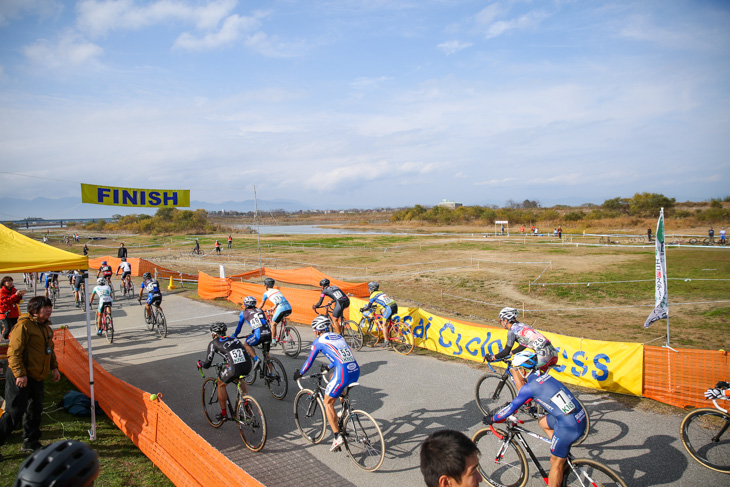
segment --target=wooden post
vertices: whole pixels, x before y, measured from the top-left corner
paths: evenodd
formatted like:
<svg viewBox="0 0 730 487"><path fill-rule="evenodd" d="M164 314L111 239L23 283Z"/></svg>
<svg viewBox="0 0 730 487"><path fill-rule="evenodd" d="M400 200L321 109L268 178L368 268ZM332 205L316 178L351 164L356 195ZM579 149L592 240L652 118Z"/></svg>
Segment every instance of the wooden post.
<svg viewBox="0 0 730 487"><path fill-rule="evenodd" d="M531 293L531 283L528 279L528 293Z"/></svg>

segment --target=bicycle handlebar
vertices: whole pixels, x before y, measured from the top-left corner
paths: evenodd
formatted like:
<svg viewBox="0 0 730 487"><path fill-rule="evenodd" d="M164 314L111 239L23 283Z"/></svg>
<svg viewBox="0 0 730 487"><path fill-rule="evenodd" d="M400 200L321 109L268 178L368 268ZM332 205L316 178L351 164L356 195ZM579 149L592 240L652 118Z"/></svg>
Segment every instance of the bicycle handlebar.
<svg viewBox="0 0 730 487"><path fill-rule="evenodd" d="M301 384L301 379L318 379L323 378L325 373L330 371L330 367L324 364L321 364L320 367L321 372L320 373L316 373L306 376L302 376L298 379L296 380L298 387L299 385L300 390L304 389Z"/></svg>
<svg viewBox="0 0 730 487"><path fill-rule="evenodd" d="M225 365L225 362L221 362L219 363L215 363L210 366L211 367L219 368ZM198 370L201 376L201 377L205 378L204 372L202 367L198 367Z"/></svg>

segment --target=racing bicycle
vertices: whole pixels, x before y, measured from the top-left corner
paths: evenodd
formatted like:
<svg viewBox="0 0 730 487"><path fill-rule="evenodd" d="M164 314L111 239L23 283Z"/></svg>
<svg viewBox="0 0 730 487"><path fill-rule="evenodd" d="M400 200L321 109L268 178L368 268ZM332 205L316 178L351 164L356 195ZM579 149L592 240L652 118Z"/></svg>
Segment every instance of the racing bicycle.
<svg viewBox="0 0 730 487"><path fill-rule="evenodd" d="M144 307L143 314L148 330L152 331L156 329L157 333L161 338L165 338L167 335L167 322L163 311L158 302L154 300L150 307L152 311L150 316L147 310L146 303L142 303L142 299L138 299L138 303Z"/></svg>
<svg viewBox="0 0 730 487"><path fill-rule="evenodd" d="M216 377L206 378L202 368L197 369L205 380L202 387L202 402L204 413L209 424L215 428L219 428L225 421L234 421L238 426L240 435L246 447L255 452L259 451L263 448L267 438L267 428L266 421L263 411L256 400L252 396L243 394L240 384L241 376L236 382L236 390L235 409L231 403L230 395L228 396L227 407L228 413L227 417L222 417L217 391L220 372L225 363L211 364L217 371Z"/></svg>
<svg viewBox="0 0 730 487"><path fill-rule="evenodd" d="M274 398L280 400L284 399L288 390L288 381L285 369L281 361L274 357L270 357L269 351L270 347L270 343L262 343L253 347L255 352L260 347L263 352L263 359L257 360L249 373L243 378L247 384L251 385L256 381L257 376L264 380L267 387ZM254 360L253 356L250 360Z"/></svg>
<svg viewBox="0 0 730 487"><path fill-rule="evenodd" d="M496 410L512 401L517 395L515 383L510 371L512 367L510 358L506 357L501 360L506 366L504 372L500 373L495 370L485 356L485 362L491 371L484 374L477 382L475 388L475 401L480 411L485 415L490 415L490 411ZM537 420L546 414L542 406L531 400L520 409ZM583 435L572 444L576 445L580 444L589 436L591 423L588 410L582 402L576 397L577 401L585 411L586 427Z"/></svg>
<svg viewBox="0 0 730 487"><path fill-rule="evenodd" d="M730 434L727 430L730 426L730 416L727 409L722 408L716 399L713 401L715 408L703 408L695 409L685 416L680 427L681 440L684 446L693 458L707 468L724 473L730 473ZM716 384L715 388L725 390L730 389L730 384L721 381ZM725 396L722 400L729 400Z"/></svg>
<svg viewBox="0 0 730 487"><path fill-rule="evenodd" d="M512 415L503 424L507 430L496 429L493 424L476 432L472 439L481 452L478 469L487 484L494 487L525 487L530 477L526 453L537 468L546 485L549 476L526 441L524 436L531 436L549 444L551 440L544 436L529 431L521 426L522 422ZM579 487L598 486L607 487L628 486L616 472L598 461L586 459L576 459L569 452L566 461L562 486ZM496 450L496 454L493 456L488 452Z"/></svg>
<svg viewBox="0 0 730 487"><path fill-rule="evenodd" d="M394 321L389 319L386 323L382 315L378 313L364 311L359 327L362 331L364 344L369 347L375 347L381 339L384 347L392 346L395 351L403 355L409 355L414 349L415 345L413 333L407 323L400 321Z"/></svg>
<svg viewBox="0 0 730 487"><path fill-rule="evenodd" d="M340 433L344 439L343 445L352 461L360 468L367 471L375 471L382 465L385 453L385 445L383 435L376 421L365 411L352 409L349 393L358 383L349 384L341 397L343 401L337 422ZM304 438L311 443L315 444L319 443L324 439L328 424L325 411L324 400L325 389L327 382L324 374L328 369L327 365L321 364L321 372L302 377L297 381L300 391L294 399L294 414L297 427ZM300 381L305 379L312 379L316 381L315 390L303 388ZM336 450L341 451L341 447Z"/></svg>
<svg viewBox="0 0 730 487"><path fill-rule="evenodd" d="M121 280L120 285L120 292L122 292L123 296L134 297L134 285L131 279L131 276L128 277Z"/></svg>
<svg viewBox="0 0 730 487"><path fill-rule="evenodd" d="M350 348L354 350L361 350L363 343L363 335L362 331L356 322L352 320L345 321L344 318L341 325L341 335L345 340ZM324 309L326 315L330 321L334 326L335 320L332 316L332 312L334 308L335 301L331 301L326 305L321 305L315 309Z"/></svg>
<svg viewBox="0 0 730 487"><path fill-rule="evenodd" d="M284 317L277 326L277 334L273 337L282 348L282 349L287 356L291 358L296 358L301 351L301 338L297 329L289 324L287 317ZM270 325L273 323L273 312L275 308L270 308L264 312Z"/></svg>
<svg viewBox="0 0 730 487"><path fill-rule="evenodd" d="M105 335L107 340L110 344L113 342L114 336L114 330L113 321L111 313L111 305L107 305L103 306L103 310L101 316L101 329Z"/></svg>

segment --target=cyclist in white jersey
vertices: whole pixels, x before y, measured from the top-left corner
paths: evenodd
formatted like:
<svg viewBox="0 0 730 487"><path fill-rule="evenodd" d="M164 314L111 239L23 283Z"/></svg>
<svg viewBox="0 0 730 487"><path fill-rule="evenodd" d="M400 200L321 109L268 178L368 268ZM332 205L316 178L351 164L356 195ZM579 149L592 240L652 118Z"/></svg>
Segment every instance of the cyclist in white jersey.
<svg viewBox="0 0 730 487"><path fill-rule="evenodd" d="M102 313L105 307L109 307L111 312L111 308L113 301L111 295L111 287L107 284L107 280L103 277L98 277L97 282L98 284L91 293L89 305L92 306L95 296L99 296L99 304L96 317L97 335L103 335L101 320Z"/></svg>
<svg viewBox="0 0 730 487"><path fill-rule="evenodd" d="M278 323L282 321L284 317L291 315L292 311L291 305L281 292L280 290L274 288L275 280L267 277L264 280L265 291L262 298L261 309L263 309L267 300L271 301L275 307L272 317L272 346L276 345L276 332Z"/></svg>

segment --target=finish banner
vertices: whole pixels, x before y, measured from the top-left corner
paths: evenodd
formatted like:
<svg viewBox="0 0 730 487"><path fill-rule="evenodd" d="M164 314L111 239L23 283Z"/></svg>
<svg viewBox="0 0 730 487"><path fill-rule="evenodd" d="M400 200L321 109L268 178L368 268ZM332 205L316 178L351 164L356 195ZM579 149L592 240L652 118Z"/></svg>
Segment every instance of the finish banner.
<svg viewBox="0 0 730 487"><path fill-rule="evenodd" d="M82 203L112 206L143 207L190 207L190 190L171 190L149 189L125 188L106 186L100 186L81 183Z"/></svg>
<svg viewBox="0 0 730 487"><path fill-rule="evenodd" d="M598 341L564 336L542 331L558 351L558 363L550 373L563 382L596 389L640 396L642 392L643 345L635 343ZM485 354L495 354L502 350L506 342L507 330L457 322L433 315L418 308L399 308L399 313L393 320L408 322L414 335L416 346L444 354L482 363ZM357 310L368 302L351 298L350 317L358 323L362 316Z"/></svg>

